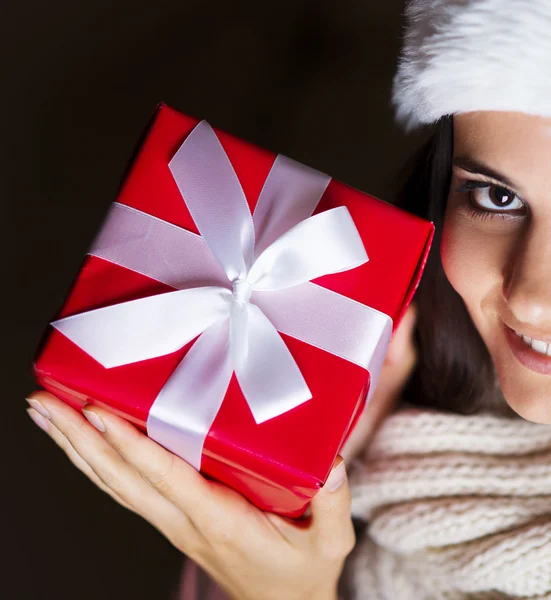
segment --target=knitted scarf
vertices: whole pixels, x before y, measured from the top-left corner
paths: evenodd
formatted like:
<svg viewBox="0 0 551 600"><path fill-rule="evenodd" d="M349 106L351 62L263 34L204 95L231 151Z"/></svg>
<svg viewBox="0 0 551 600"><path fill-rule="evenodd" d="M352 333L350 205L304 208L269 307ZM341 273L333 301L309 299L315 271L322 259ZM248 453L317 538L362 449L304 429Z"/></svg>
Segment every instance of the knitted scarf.
<svg viewBox="0 0 551 600"><path fill-rule="evenodd" d="M551 599L551 426L532 423L523 419L485 414L466 416L405 405L385 419L363 455L349 464L349 477L352 495L352 513L362 527L356 547L347 560L345 574L352 600L438 600Z"/></svg>

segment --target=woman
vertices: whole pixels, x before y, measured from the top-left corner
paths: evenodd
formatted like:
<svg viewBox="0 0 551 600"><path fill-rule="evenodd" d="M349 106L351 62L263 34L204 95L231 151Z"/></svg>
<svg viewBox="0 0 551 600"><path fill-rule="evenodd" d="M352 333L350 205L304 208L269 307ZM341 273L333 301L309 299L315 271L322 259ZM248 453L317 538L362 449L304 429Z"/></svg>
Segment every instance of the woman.
<svg viewBox="0 0 551 600"><path fill-rule="evenodd" d="M72 461L113 498L148 520L191 560L181 591L181 598L232 598L238 600L335 600L338 596L371 600L403 600L489 598L551 598L551 348L551 237L551 3L547 0L415 0L407 5L408 29L393 95L399 118L408 127L434 122L435 132L418 158L398 204L435 222L438 231L415 302L394 337L375 396L343 452L350 474L349 481L339 456L327 484L313 500L309 517L295 522L257 510L231 489L206 479L120 419L95 406L85 411L90 425L77 412L43 391L32 394L30 415L65 450ZM205 576L208 590L198 590Z"/></svg>

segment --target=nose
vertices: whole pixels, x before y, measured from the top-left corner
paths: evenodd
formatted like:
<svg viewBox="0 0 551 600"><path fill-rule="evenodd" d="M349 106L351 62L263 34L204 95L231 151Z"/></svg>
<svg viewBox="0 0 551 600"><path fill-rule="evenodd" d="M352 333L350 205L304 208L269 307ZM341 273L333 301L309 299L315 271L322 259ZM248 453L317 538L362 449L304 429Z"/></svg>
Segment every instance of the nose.
<svg viewBox="0 0 551 600"><path fill-rule="evenodd" d="M526 324L543 332L551 333L551 222L548 218L545 223L532 221L528 228L519 238L508 264L508 270L504 279L503 293L510 309L518 322Z"/></svg>

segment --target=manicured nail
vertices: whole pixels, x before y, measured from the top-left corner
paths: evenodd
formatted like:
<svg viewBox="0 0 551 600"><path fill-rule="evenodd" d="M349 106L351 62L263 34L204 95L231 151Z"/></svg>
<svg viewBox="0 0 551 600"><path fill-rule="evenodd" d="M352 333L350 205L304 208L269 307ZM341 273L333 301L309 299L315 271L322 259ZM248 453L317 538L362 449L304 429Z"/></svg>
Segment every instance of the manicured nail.
<svg viewBox="0 0 551 600"><path fill-rule="evenodd" d="M48 432L49 425L49 421L36 411L32 408L25 409L28 414L35 424L43 430L43 431Z"/></svg>
<svg viewBox="0 0 551 600"><path fill-rule="evenodd" d="M345 464L343 460L330 474L327 480L326 485L327 489L331 492L336 490L345 482L346 476Z"/></svg>
<svg viewBox="0 0 551 600"><path fill-rule="evenodd" d="M47 411L45 407L36 400L32 398L26 398L27 402L43 417L49 420L51 420L51 416L49 412Z"/></svg>
<svg viewBox="0 0 551 600"><path fill-rule="evenodd" d="M98 415L93 412L89 410L83 409L82 411L84 415L91 424L102 433L106 431L105 425Z"/></svg>

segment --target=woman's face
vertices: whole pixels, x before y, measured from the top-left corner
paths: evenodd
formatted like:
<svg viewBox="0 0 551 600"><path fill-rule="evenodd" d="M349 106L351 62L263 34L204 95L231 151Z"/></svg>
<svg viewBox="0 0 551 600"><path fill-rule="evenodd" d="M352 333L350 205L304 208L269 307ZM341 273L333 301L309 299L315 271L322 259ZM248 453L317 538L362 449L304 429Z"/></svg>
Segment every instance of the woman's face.
<svg viewBox="0 0 551 600"><path fill-rule="evenodd" d="M454 165L444 224L441 252L443 267L451 284L462 298L493 360L503 395L513 410L528 420L541 423L551 423L551 119L511 112L480 111L454 115ZM519 337L515 331L528 337Z"/></svg>

